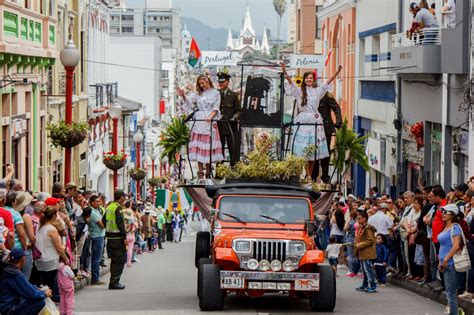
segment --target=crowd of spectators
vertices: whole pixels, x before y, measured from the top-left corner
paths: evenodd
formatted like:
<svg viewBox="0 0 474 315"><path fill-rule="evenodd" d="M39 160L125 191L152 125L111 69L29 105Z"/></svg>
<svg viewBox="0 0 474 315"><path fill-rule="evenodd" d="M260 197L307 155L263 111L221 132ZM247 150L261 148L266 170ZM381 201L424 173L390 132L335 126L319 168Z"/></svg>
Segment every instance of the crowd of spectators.
<svg viewBox="0 0 474 315"><path fill-rule="evenodd" d="M474 177L467 183L462 183L453 187L447 191L438 185L430 187L420 187L415 192L406 191L395 199L388 195L378 193L376 186L371 189L368 197L364 198L351 195L344 199L341 194L336 197L328 216L318 218L318 230L316 240L320 248L326 248L329 239L330 241L328 252L329 262L333 265L345 265L348 269L346 276L363 278L363 284L355 290L371 293L377 292L377 288L386 285L387 277L394 277L407 281L412 281L421 286L425 286L436 292L445 291L448 302L446 312L453 315L458 313L458 297L474 302L474 271L468 267L468 271L456 269L453 258L466 246L470 258L465 260L474 262ZM333 250L336 243L342 244L344 249L339 252Z"/></svg>
<svg viewBox="0 0 474 315"><path fill-rule="evenodd" d="M25 191L19 181L13 179L13 166L7 166L7 175L0 183L0 314L38 314L50 298L59 308L61 314L74 314L74 292L75 284L87 277L92 285L105 285L100 279L100 270L107 266L105 257L111 258L111 279L108 289L125 289L119 282L124 265L131 267L133 262L139 262L137 255L163 249L162 243L166 241L180 242L183 229L188 235L191 211L166 211L160 208L156 209L150 202L134 202L123 191L116 191L114 201L108 202L103 194L95 191L85 191L72 182L64 186L56 182L50 192L37 192ZM118 213L116 222L123 231L118 242L122 247L126 241L127 250L114 261L114 254L121 253L113 247L116 238L110 236L106 213L113 204Z"/></svg>

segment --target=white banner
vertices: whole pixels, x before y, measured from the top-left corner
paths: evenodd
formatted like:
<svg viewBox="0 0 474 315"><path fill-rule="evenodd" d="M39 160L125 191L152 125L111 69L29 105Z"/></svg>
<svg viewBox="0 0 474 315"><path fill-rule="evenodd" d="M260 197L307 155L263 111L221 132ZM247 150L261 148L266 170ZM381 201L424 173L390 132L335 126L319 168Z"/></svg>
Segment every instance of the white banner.
<svg viewBox="0 0 474 315"><path fill-rule="evenodd" d="M303 68L318 69L322 69L324 68L325 60L325 56L319 55L300 55L292 54L294 55L290 55L290 67L293 68Z"/></svg>
<svg viewBox="0 0 474 315"><path fill-rule="evenodd" d="M202 51L201 62L203 67L216 66L234 66L237 64L237 60L238 54L234 52L228 51Z"/></svg>

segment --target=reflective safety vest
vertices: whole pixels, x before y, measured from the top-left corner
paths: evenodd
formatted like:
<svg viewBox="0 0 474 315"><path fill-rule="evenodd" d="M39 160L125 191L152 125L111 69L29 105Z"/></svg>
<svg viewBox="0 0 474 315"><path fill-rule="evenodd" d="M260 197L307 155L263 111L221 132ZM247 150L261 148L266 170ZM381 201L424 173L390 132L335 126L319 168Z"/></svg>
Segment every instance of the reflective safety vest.
<svg viewBox="0 0 474 315"><path fill-rule="evenodd" d="M106 209L106 232L109 233L120 233L116 220L116 210L120 205L120 204L116 202L112 202Z"/></svg>

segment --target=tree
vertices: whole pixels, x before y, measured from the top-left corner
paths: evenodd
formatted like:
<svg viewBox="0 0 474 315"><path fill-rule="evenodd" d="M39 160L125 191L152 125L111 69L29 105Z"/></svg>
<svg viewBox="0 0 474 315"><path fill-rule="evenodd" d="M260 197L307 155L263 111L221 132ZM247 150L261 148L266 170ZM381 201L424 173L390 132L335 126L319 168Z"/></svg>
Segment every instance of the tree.
<svg viewBox="0 0 474 315"><path fill-rule="evenodd" d="M277 51L276 56L278 60L279 57L280 37L281 25L281 21L282 17L286 10L286 0L273 0L273 5L276 12L278 16L277 33Z"/></svg>

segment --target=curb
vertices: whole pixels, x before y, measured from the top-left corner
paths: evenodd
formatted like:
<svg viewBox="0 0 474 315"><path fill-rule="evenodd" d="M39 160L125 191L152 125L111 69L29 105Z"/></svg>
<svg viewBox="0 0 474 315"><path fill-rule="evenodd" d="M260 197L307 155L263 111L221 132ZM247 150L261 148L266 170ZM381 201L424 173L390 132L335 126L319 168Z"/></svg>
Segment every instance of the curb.
<svg viewBox="0 0 474 315"><path fill-rule="evenodd" d="M425 286L419 286L416 282L412 281L400 280L402 279L391 277L387 277L388 282L392 284L400 287L430 299L444 305L447 305L447 300L446 296L444 292L436 292ZM464 299L458 299L458 307L462 308L466 314L474 314L474 303L471 303L471 301Z"/></svg>
<svg viewBox="0 0 474 315"><path fill-rule="evenodd" d="M76 281L74 282L75 292L79 291L80 290L89 285L90 285L91 281L91 277L86 277L76 282ZM110 269L110 268L109 264L107 267L101 267L100 273L100 277L101 277L106 274L109 273Z"/></svg>

